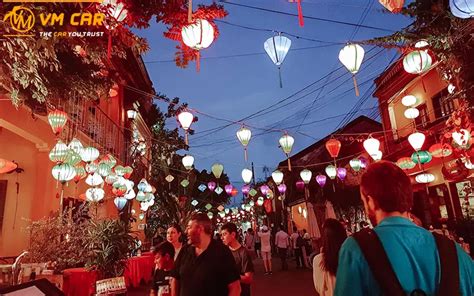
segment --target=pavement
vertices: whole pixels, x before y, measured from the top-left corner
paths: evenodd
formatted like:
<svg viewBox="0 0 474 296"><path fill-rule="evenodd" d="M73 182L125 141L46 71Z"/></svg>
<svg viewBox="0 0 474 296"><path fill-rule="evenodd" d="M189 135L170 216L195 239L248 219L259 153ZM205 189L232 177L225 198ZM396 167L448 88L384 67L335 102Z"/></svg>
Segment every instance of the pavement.
<svg viewBox="0 0 474 296"><path fill-rule="evenodd" d="M294 295L303 296L313 296L317 295L314 288L312 277L312 271L309 269L296 269L295 259L291 258L288 261L289 269L286 271L281 271L280 258L273 258L272 262L273 266L273 275L264 275L263 261L260 259L255 259L254 262L255 271L254 278L254 282L252 286L252 296L264 296L268 295L275 296L290 296ZM149 287L145 286L140 286L142 287L132 289L128 291L127 295L134 296L138 296L149 295Z"/></svg>

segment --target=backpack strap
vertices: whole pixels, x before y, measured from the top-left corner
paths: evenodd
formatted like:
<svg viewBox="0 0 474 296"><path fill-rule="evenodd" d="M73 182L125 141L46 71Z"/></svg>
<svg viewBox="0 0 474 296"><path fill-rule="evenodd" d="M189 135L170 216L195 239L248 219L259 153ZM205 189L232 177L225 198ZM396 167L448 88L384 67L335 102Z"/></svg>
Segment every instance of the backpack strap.
<svg viewBox="0 0 474 296"><path fill-rule="evenodd" d="M357 242L370 268L375 279L381 287L382 294L386 296L397 296L406 295L395 273L381 242L375 231L369 229L365 229L354 234L353 236Z"/></svg>
<svg viewBox="0 0 474 296"><path fill-rule="evenodd" d="M433 233L437 247L439 256L441 271L440 283L438 289L437 296L461 295L460 291L460 287L459 266L456 247L454 242L442 235L435 233Z"/></svg>

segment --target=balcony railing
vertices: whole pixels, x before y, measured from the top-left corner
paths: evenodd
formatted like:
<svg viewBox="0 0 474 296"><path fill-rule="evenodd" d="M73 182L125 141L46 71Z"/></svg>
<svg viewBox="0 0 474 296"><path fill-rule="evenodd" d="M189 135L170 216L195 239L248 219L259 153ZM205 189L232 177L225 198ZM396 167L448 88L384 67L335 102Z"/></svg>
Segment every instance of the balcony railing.
<svg viewBox="0 0 474 296"><path fill-rule="evenodd" d="M127 145L124 130L118 125L103 111L97 106L90 102L83 100L73 101L75 100L64 100L59 103L60 107L69 115L74 131L80 131L90 138L92 143L82 143L85 145L90 144L106 153L110 153L123 163L126 163L127 157Z"/></svg>

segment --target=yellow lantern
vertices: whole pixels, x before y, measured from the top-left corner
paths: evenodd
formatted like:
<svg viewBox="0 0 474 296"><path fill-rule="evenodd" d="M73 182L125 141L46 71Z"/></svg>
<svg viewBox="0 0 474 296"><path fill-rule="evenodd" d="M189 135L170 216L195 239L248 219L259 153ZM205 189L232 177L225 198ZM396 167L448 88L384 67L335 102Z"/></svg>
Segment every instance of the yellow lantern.
<svg viewBox="0 0 474 296"><path fill-rule="evenodd" d="M237 132L236 134L238 139L243 146L244 148L244 156L246 162L248 158L247 151L247 147L251 138L252 134L250 129L249 129L244 126L242 126Z"/></svg>
<svg viewBox="0 0 474 296"><path fill-rule="evenodd" d="M220 178L222 173L224 169L223 165L219 163L216 163L212 165L211 170L214 176L218 179Z"/></svg>

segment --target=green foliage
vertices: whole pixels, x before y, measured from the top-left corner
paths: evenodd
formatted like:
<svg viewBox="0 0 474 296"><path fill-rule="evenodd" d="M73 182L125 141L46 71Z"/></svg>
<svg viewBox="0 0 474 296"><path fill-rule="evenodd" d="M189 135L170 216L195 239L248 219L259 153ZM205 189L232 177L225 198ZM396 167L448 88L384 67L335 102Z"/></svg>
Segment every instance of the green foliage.
<svg viewBox="0 0 474 296"><path fill-rule="evenodd" d="M87 251L86 260L86 267L95 270L99 272L100 277L105 278L117 277L123 275L124 270L126 265L126 261L133 247L134 239L130 234L130 226L122 221L107 219L109 220L90 221L84 238L86 242L85 247Z"/></svg>

